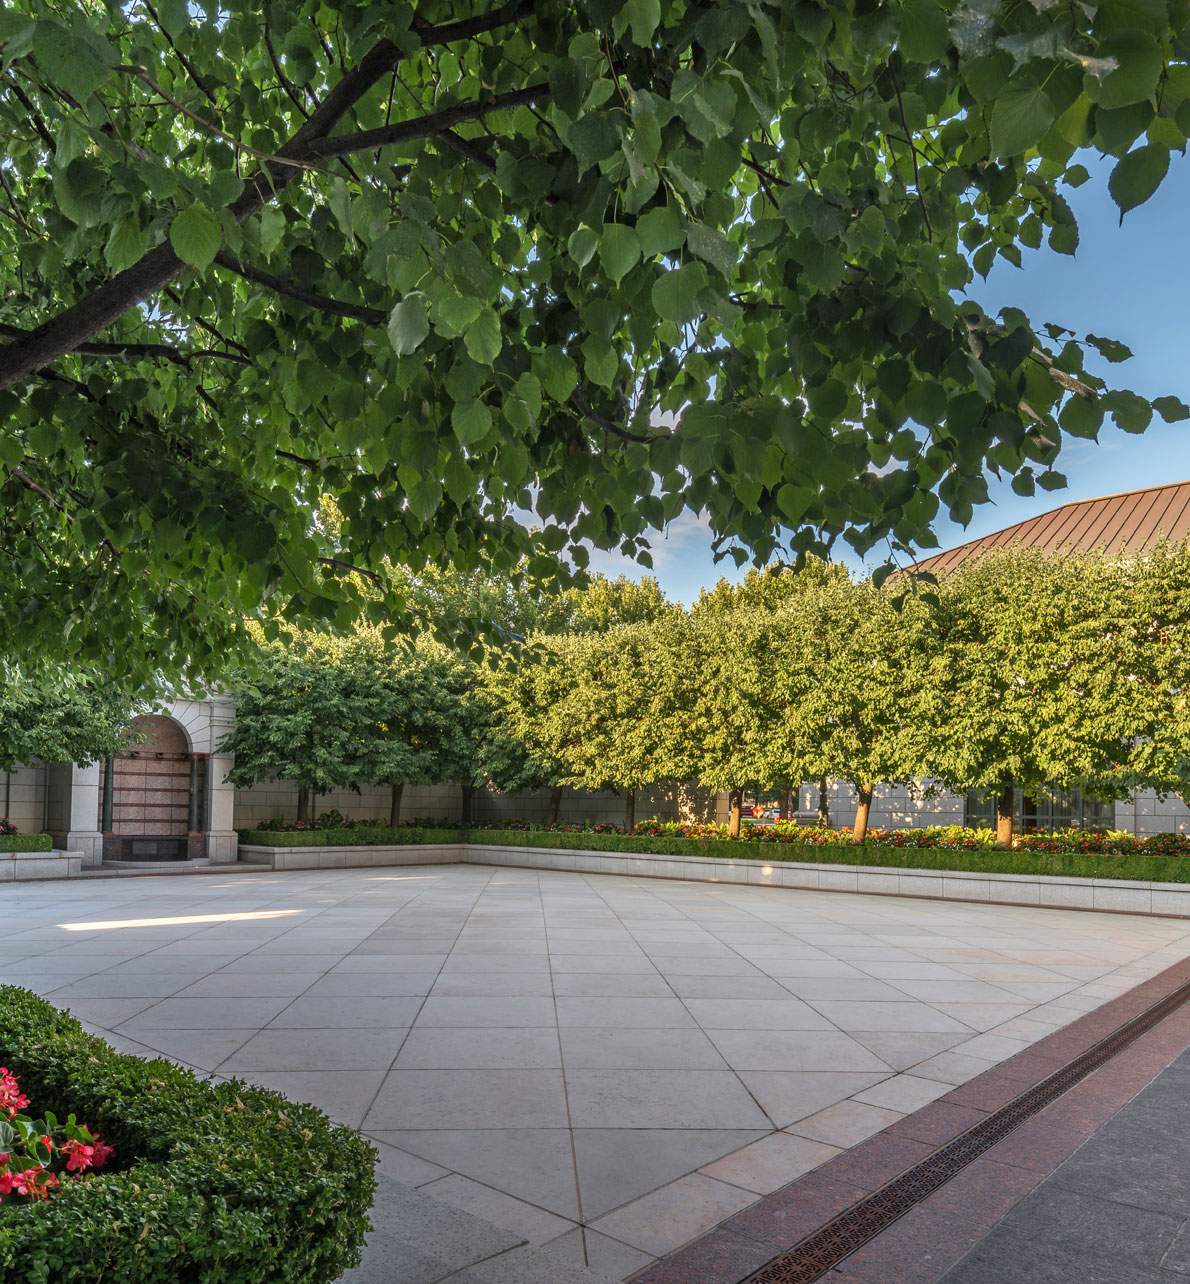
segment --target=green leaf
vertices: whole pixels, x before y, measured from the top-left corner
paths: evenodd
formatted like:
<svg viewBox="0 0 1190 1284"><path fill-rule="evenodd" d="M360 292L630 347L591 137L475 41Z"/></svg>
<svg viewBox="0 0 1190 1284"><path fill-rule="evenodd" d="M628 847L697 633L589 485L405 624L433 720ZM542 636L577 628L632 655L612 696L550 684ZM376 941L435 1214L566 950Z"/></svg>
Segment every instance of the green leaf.
<svg viewBox="0 0 1190 1284"><path fill-rule="evenodd" d="M476 361L484 365L492 365L500 351L503 343L499 319L492 308L488 307L482 309L464 333L464 344L470 356Z"/></svg>
<svg viewBox="0 0 1190 1284"><path fill-rule="evenodd" d="M559 109L572 118L576 118L579 114L586 93L587 79L579 63L571 58L562 58L557 61L550 70L549 81L552 99Z"/></svg>
<svg viewBox="0 0 1190 1284"><path fill-rule="evenodd" d="M453 294L444 297L436 302L431 310L433 323L446 337L457 337L478 317L483 307L482 301L472 296Z"/></svg>
<svg viewBox="0 0 1190 1284"><path fill-rule="evenodd" d="M660 0L627 0L621 13L626 18L631 29L633 43L639 46L648 46L660 22L661 17Z"/></svg>
<svg viewBox="0 0 1190 1284"><path fill-rule="evenodd" d="M992 151L996 156L1007 158L1026 152L1037 144L1056 118L1054 107L1044 88L1034 85L1010 85L997 98L991 115L990 134Z"/></svg>
<svg viewBox="0 0 1190 1284"><path fill-rule="evenodd" d="M391 311L387 332L394 351L398 356L407 355L415 351L429 333L429 322L423 295L419 292L413 292L400 301Z"/></svg>
<svg viewBox="0 0 1190 1284"><path fill-rule="evenodd" d="M600 261L605 271L617 285L638 261L641 253L640 241L635 229L621 223L606 223L599 244Z"/></svg>
<svg viewBox="0 0 1190 1284"><path fill-rule="evenodd" d="M589 168L619 149L620 143L620 132L606 112L589 112L569 128L567 139L576 159L580 176Z"/></svg>
<svg viewBox="0 0 1190 1284"><path fill-rule="evenodd" d="M1104 417L1104 408L1098 400L1093 400L1077 395L1070 397L1060 414L1059 419L1062 429L1075 437L1096 440Z"/></svg>
<svg viewBox="0 0 1190 1284"><path fill-rule="evenodd" d="M685 241L685 230L681 219L675 210L667 205L657 207L647 212L638 219L636 227L644 257L651 258L660 253L667 253L679 249Z"/></svg>
<svg viewBox="0 0 1190 1284"><path fill-rule="evenodd" d="M1179 422L1190 418L1190 408L1178 398L1173 396L1163 396L1153 400L1152 405L1167 423Z"/></svg>
<svg viewBox="0 0 1190 1284"><path fill-rule="evenodd" d="M163 30L172 38L176 38L186 27L190 23L189 0L158 0L157 11Z"/></svg>
<svg viewBox="0 0 1190 1284"><path fill-rule="evenodd" d="M1127 30L1114 33L1102 42L1098 50L1100 57L1116 59L1117 68L1101 78L1089 72L1084 79L1084 87L1088 96L1102 108L1113 109L1146 102L1154 95L1161 77L1164 63L1161 49L1155 37L1144 30Z"/></svg>
<svg viewBox="0 0 1190 1284"><path fill-rule="evenodd" d="M712 264L724 278L730 279L737 262L736 248L723 234L700 223L692 223L687 230L686 239L690 250L699 257Z"/></svg>
<svg viewBox="0 0 1190 1284"><path fill-rule="evenodd" d="M697 295L707 284L706 271L699 263L688 263L677 269L666 272L652 287L651 298L659 316L678 325L684 325L701 313Z"/></svg>
<svg viewBox="0 0 1190 1284"><path fill-rule="evenodd" d="M258 225L260 244L262 249L266 255L271 255L280 244L286 230L286 219L283 211L274 206L267 206L259 215Z"/></svg>
<svg viewBox="0 0 1190 1284"><path fill-rule="evenodd" d="M33 35L33 49L41 74L68 87L75 99L87 97L105 81L111 70L119 61L115 48L105 37L89 26L82 12L75 12L68 27L57 21L46 19L39 21Z"/></svg>
<svg viewBox="0 0 1190 1284"><path fill-rule="evenodd" d="M113 226L104 250L104 261L115 271L121 271L136 262L146 253L148 245L147 234L141 229L136 214L130 214Z"/></svg>
<svg viewBox="0 0 1190 1284"><path fill-rule="evenodd" d="M182 261L200 270L204 270L210 266L222 242L222 229L217 215L204 205L194 204L180 212L171 223L169 234L171 244L175 252Z"/></svg>
<svg viewBox="0 0 1190 1284"><path fill-rule="evenodd" d="M1110 194L1120 210L1121 222L1124 214L1149 200L1165 178L1169 167L1169 149L1162 145L1148 143L1127 154L1115 166L1110 176L1108 185Z"/></svg>
<svg viewBox="0 0 1190 1284"><path fill-rule="evenodd" d="M492 417L489 408L481 401L477 399L470 402L456 404L452 412L451 420L454 433L462 445L467 446L479 441L486 436L492 425Z"/></svg>
<svg viewBox="0 0 1190 1284"><path fill-rule="evenodd" d="M611 388L615 381L619 368L618 354L609 339L603 335L592 335L582 345L585 370L589 378L602 387Z"/></svg>
<svg viewBox="0 0 1190 1284"><path fill-rule="evenodd" d="M599 242L599 238L596 232L586 224L582 224L571 233L567 243L567 249L570 256L580 268L585 267L590 261L594 255Z"/></svg>
<svg viewBox="0 0 1190 1284"><path fill-rule="evenodd" d="M898 46L904 57L914 62L929 63L944 59L950 44L946 9L936 0L904 0L902 7L902 20Z"/></svg>

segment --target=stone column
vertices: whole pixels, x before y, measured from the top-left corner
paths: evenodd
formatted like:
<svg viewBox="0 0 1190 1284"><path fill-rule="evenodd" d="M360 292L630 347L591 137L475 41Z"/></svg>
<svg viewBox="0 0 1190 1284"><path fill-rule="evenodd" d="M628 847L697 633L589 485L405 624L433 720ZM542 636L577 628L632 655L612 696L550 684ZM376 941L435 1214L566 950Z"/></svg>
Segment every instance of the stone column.
<svg viewBox="0 0 1190 1284"><path fill-rule="evenodd" d="M82 852L82 868L98 868L102 861L103 836L99 828L100 784L100 763L93 763L86 766L69 765L53 769L48 776L50 790L61 790L66 795L58 799L59 807L55 808L51 799L51 811L68 820L68 829L51 829L55 845L64 850Z"/></svg>

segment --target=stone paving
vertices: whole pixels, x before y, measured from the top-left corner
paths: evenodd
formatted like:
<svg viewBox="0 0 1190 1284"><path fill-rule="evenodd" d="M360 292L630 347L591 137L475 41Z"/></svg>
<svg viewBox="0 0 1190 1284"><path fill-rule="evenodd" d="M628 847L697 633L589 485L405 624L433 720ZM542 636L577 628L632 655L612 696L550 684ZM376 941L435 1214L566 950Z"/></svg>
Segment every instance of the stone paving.
<svg viewBox="0 0 1190 1284"><path fill-rule="evenodd" d="M1170 1122L1184 1120L1190 1093L1190 1051L1171 1064L1028 1195L967 1255L941 1277L940 1284L1001 1284L1005 1280L1024 1279L1041 1284L1174 1284L1190 1275L1190 1133Z"/></svg>
<svg viewBox="0 0 1190 1284"><path fill-rule="evenodd" d="M423 1210L450 1205L561 1261L619 1280L1078 1016L1190 954L1190 922L1160 918L466 866L121 879L5 888L0 894L0 977L42 992L131 1052L166 1055L201 1070L253 1080L314 1103L373 1138L381 1151L388 1227L416 1186ZM536 1277L541 1264L516 1267L506 1249L492 1249L491 1275ZM470 1263L458 1260L418 1275L418 1284Z"/></svg>

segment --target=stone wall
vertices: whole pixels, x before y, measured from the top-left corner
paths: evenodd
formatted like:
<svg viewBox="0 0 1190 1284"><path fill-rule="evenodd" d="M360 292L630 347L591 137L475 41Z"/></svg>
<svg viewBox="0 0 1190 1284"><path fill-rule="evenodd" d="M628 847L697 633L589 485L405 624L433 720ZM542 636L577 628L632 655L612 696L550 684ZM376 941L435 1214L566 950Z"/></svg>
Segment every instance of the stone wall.
<svg viewBox="0 0 1190 1284"><path fill-rule="evenodd" d="M1167 832L1190 833L1190 808L1178 797L1170 795L1161 800L1154 791L1137 791L1132 801L1120 801L1115 806L1115 828L1142 836Z"/></svg>
<svg viewBox="0 0 1190 1284"><path fill-rule="evenodd" d="M0 772L0 817L5 815L23 833L41 832L45 829L46 783L46 768L41 765L29 766L18 766L10 773ZM7 797L7 810L4 804Z"/></svg>

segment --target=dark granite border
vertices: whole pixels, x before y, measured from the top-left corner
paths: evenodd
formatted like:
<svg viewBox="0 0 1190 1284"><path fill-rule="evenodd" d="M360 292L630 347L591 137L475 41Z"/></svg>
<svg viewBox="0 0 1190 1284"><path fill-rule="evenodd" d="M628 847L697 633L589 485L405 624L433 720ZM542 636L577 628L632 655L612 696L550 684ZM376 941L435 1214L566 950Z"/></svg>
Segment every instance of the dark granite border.
<svg viewBox="0 0 1190 1284"><path fill-rule="evenodd" d="M737 1284L854 1204L1078 1056L1190 980L1190 959L1186 959L1069 1024L718 1225L705 1235L632 1276L633 1284ZM1082 1143L1190 1045L1190 1007L1179 1008L995 1146L820 1279L835 1284L931 1284Z"/></svg>

